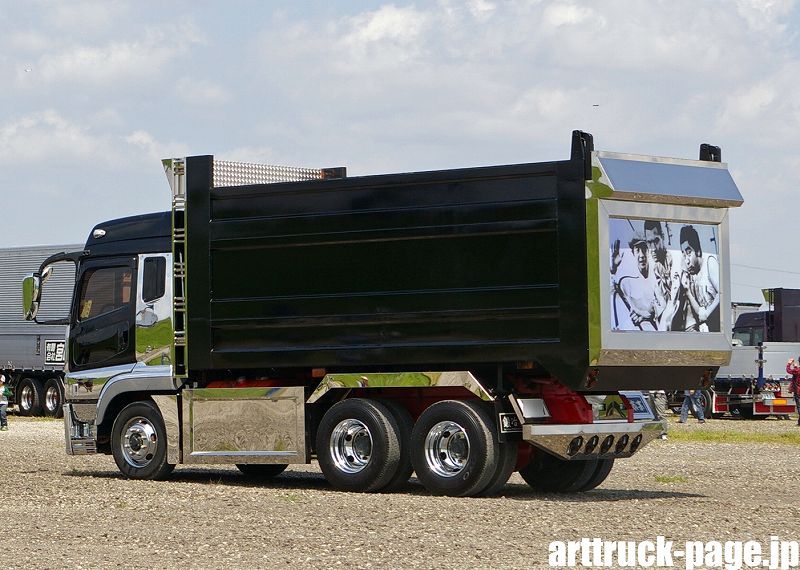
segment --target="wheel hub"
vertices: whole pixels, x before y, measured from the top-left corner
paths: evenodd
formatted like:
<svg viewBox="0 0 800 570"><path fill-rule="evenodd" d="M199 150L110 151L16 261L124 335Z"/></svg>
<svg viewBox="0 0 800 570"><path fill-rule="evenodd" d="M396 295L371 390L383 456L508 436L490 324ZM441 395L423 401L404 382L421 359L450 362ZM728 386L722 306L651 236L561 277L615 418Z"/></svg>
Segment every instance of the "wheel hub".
<svg viewBox="0 0 800 570"><path fill-rule="evenodd" d="M122 440L122 454L127 463L136 468L141 468L147 466L153 459L158 448L158 436L155 428L146 418L138 417L130 420L124 428Z"/></svg>
<svg viewBox="0 0 800 570"><path fill-rule="evenodd" d="M346 473L353 474L362 471L370 461L373 444L372 436L367 426L361 421L354 419L347 419L338 423L330 435L329 449L332 460L338 469Z"/></svg>
<svg viewBox="0 0 800 570"><path fill-rule="evenodd" d="M469 457L470 446L468 437L463 427L453 421L442 421L433 426L428 433L425 440L425 456L427 464L433 472L442 477L454 477L460 474L465 467Z"/></svg>

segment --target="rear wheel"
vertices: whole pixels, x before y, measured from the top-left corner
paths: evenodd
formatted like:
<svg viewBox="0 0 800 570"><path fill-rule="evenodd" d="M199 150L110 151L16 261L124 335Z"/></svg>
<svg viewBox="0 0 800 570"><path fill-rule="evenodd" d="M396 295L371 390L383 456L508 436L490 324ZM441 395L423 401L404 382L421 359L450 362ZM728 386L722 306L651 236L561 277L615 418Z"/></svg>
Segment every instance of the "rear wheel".
<svg viewBox="0 0 800 570"><path fill-rule="evenodd" d="M713 414L713 398L711 390L701 390L699 399L700 403L703 408L705 418L712 418Z"/></svg>
<svg viewBox="0 0 800 570"><path fill-rule="evenodd" d="M529 486L538 492L563 493L571 493L585 490L596 473L598 466L598 459L580 460L565 460L537 450L529 464L520 470L520 474Z"/></svg>
<svg viewBox="0 0 800 570"><path fill-rule="evenodd" d="M266 479L274 477L284 472L288 466L287 464L236 464L236 466L242 474L249 477Z"/></svg>
<svg viewBox="0 0 800 570"><path fill-rule="evenodd" d="M515 441L498 443L498 460L495 472L485 489L478 494L481 496L491 496L500 492L503 488L514 471L517 461L519 444Z"/></svg>
<svg viewBox="0 0 800 570"><path fill-rule="evenodd" d="M16 399L20 415L27 416L37 416L42 414L43 388L41 381L35 378L24 378L19 383L17 387Z"/></svg>
<svg viewBox="0 0 800 570"><path fill-rule="evenodd" d="M50 378L44 385L43 409L46 416L53 417L63 417L63 408L64 396L62 382L57 378Z"/></svg>
<svg viewBox="0 0 800 570"><path fill-rule="evenodd" d="M610 473L614 463L614 458L602 459L597 460L597 466L593 474L587 482L583 486L578 489L579 492L583 492L591 490L603 483Z"/></svg>
<svg viewBox="0 0 800 570"><path fill-rule="evenodd" d="M497 475L500 450L492 417L482 404L472 401L449 400L433 404L422 413L414 426L411 441L411 460L418 478L428 490L435 494L454 496L472 496L488 489L490 483L497 485L499 479L492 479Z"/></svg>
<svg viewBox="0 0 800 570"><path fill-rule="evenodd" d="M160 413L153 402L144 401L131 403L122 410L115 420L112 429L112 454L119 469L127 478L140 479L161 480L167 478L175 466L167 462L167 443L166 430Z"/></svg>
<svg viewBox="0 0 800 570"><path fill-rule="evenodd" d="M319 464L327 480L337 489L359 492L373 492L382 490L395 480L401 465L401 444L400 429L391 411L380 402L358 398L338 402L325 413L318 428L316 439L316 451Z"/></svg>
<svg viewBox="0 0 800 570"><path fill-rule="evenodd" d="M393 492L403 487L409 480L413 471L410 454L411 436L414 422L410 414L405 408L398 404L389 400L380 400L381 403L386 406L396 421L398 429L397 433L400 446L400 459L396 473L382 490L385 492Z"/></svg>

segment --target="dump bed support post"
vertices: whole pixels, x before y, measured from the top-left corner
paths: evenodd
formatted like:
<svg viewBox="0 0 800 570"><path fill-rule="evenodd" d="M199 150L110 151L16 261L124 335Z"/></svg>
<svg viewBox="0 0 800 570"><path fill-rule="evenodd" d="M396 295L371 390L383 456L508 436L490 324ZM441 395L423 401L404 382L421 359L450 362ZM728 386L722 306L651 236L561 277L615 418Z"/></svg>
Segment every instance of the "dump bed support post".
<svg viewBox="0 0 800 570"><path fill-rule="evenodd" d="M576 129L573 133L571 152L571 160L583 160L584 168L584 180L592 180L592 152L594 151L593 138L591 134Z"/></svg>

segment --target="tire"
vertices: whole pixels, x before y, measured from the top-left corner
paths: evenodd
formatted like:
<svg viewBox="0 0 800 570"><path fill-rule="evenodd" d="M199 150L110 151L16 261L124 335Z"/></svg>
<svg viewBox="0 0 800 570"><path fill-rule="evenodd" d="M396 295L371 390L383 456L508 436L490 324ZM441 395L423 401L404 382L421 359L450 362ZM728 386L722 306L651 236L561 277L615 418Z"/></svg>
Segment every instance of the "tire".
<svg viewBox="0 0 800 570"><path fill-rule="evenodd" d="M20 415L27 416L38 416L42 414L43 387L41 381L35 378L24 378L19 383L16 390L16 400Z"/></svg>
<svg viewBox="0 0 800 570"><path fill-rule="evenodd" d="M400 429L391 411L382 403L367 399L355 398L338 402L325 413L317 430L316 443L317 458L321 469L329 483L336 489L357 492L374 492L382 490L395 480L401 463L401 442Z"/></svg>
<svg viewBox="0 0 800 570"><path fill-rule="evenodd" d="M536 491L547 493L572 493L581 491L588 485L597 471L598 459L580 460L564 460L544 452L536 451L528 465L520 470L520 474L529 486Z"/></svg>
<svg viewBox="0 0 800 570"><path fill-rule="evenodd" d="M242 474L248 477L264 479L269 479L277 476L284 472L288 466L287 464L236 464L236 466Z"/></svg>
<svg viewBox="0 0 800 570"><path fill-rule="evenodd" d="M739 407L739 414L741 418L746 419L754 419L753 407L746 405Z"/></svg>
<svg viewBox="0 0 800 570"><path fill-rule="evenodd" d="M149 401L141 401L129 404L121 411L114 421L111 436L112 453L119 470L125 477L133 479L162 480L167 478L175 467L167 462L167 442L166 431L162 417L155 404Z"/></svg>
<svg viewBox="0 0 800 570"><path fill-rule="evenodd" d="M413 427L411 441L411 460L418 478L429 491L437 495L458 496L472 496L485 491L497 473L500 453L496 428L491 415L485 406L475 401L448 400L433 404L422 413Z"/></svg>
<svg viewBox="0 0 800 570"><path fill-rule="evenodd" d="M484 497L495 495L501 491L514 471L517 463L518 451L519 444L515 440L498 444L499 454L496 470L485 489L477 495Z"/></svg>
<svg viewBox="0 0 800 570"><path fill-rule="evenodd" d="M62 382L57 378L49 378L44 385L42 404L45 416L59 418L63 416L64 392Z"/></svg>
<svg viewBox="0 0 800 570"><path fill-rule="evenodd" d="M410 453L411 443L411 435L413 427L413 420L409 412L402 406L394 402L387 400L379 400L387 408L393 416L397 424L400 447L400 461L397 467L396 473L382 490L384 492L393 492L399 490L407 484L413 472Z"/></svg>
<svg viewBox="0 0 800 570"><path fill-rule="evenodd" d="M608 459L599 459L597 462L597 466L593 474L585 484L576 491L583 492L591 490L603 483L610 473L615 461L612 457Z"/></svg>
<svg viewBox="0 0 800 570"><path fill-rule="evenodd" d="M704 414L704 418L712 418L713 414L713 396L711 391L703 389L700 393L700 401L703 407Z"/></svg>

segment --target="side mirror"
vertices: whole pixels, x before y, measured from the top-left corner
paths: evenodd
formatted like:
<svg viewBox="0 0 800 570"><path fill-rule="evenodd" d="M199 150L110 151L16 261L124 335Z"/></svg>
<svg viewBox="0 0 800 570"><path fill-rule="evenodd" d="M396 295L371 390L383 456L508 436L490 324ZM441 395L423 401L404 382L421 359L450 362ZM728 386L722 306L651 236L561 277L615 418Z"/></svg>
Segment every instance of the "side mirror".
<svg viewBox="0 0 800 570"><path fill-rule="evenodd" d="M40 287L46 283L49 278L53 275L54 271L54 265L47 265L42 272L41 275Z"/></svg>
<svg viewBox="0 0 800 570"><path fill-rule="evenodd" d="M30 274L23 277L22 288L23 312L24 319L28 321L35 320L38 312L39 304L41 293L41 278L36 274ZM48 276L51 272L47 272Z"/></svg>

